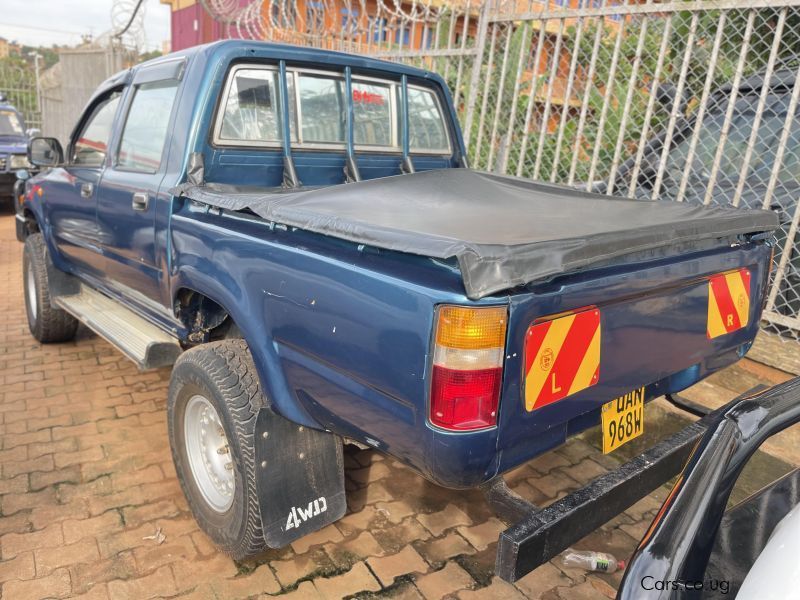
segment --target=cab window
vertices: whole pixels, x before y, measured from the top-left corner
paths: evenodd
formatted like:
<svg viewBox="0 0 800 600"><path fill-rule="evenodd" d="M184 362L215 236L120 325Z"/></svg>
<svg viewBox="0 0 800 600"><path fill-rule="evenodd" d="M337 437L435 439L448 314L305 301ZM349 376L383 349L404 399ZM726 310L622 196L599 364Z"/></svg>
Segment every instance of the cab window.
<svg viewBox="0 0 800 600"><path fill-rule="evenodd" d="M89 167L101 167L106 156L114 119L121 95L120 91L115 91L95 106L89 118L74 143L72 157L72 164Z"/></svg>
<svg viewBox="0 0 800 600"><path fill-rule="evenodd" d="M432 91L409 87L408 92L409 134L409 145L412 152L448 151L448 139L442 114L438 103Z"/></svg>
<svg viewBox="0 0 800 600"><path fill-rule="evenodd" d="M126 121L120 144L117 165L124 169L147 172L155 172L159 169L168 129L170 117L179 82L175 80L167 80L139 85L136 89Z"/></svg>
<svg viewBox="0 0 800 600"><path fill-rule="evenodd" d="M280 142L282 138L282 122L279 97L279 73L271 69L238 69L233 73L225 100L218 137L222 140L232 140L248 142ZM293 98L293 79L290 74L287 78L289 97ZM296 128L293 121L290 125L292 140L296 137ZM290 101L290 120L294 121L294 103Z"/></svg>
<svg viewBox="0 0 800 600"><path fill-rule="evenodd" d="M299 81L299 90L302 136L303 142L314 143L333 143L340 144L345 142L345 124L346 120L344 99L345 91L344 79L337 77L324 76L305 74L300 74Z"/></svg>

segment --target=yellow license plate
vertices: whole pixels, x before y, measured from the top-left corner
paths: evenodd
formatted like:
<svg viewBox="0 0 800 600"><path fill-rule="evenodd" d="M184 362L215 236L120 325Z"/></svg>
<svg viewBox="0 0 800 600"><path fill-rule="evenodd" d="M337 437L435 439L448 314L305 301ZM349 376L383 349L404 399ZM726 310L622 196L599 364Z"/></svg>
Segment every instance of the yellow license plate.
<svg viewBox="0 0 800 600"><path fill-rule="evenodd" d="M603 405L601 413L603 436L603 453L608 454L633 439L641 435L644 429L644 386Z"/></svg>

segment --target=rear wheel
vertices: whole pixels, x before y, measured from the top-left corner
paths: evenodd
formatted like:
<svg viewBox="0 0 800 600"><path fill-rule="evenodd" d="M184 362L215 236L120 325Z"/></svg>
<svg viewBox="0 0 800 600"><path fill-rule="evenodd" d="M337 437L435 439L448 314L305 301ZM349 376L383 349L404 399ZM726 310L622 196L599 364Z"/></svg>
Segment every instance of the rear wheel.
<svg viewBox="0 0 800 600"><path fill-rule="evenodd" d="M47 274L46 247L42 233L33 233L26 238L23 255L23 276L25 303L29 329L34 338L43 343L52 343L69 341L74 338L79 322L67 312L52 305Z"/></svg>
<svg viewBox="0 0 800 600"><path fill-rule="evenodd" d="M258 411L265 403L253 361L246 343L242 340L226 340L207 344L185 351L175 364L170 382L168 406L168 428L173 458L181 485L190 507L199 525L220 548L235 559L241 559L266 549L262 528L258 493L256 487L254 430Z"/></svg>

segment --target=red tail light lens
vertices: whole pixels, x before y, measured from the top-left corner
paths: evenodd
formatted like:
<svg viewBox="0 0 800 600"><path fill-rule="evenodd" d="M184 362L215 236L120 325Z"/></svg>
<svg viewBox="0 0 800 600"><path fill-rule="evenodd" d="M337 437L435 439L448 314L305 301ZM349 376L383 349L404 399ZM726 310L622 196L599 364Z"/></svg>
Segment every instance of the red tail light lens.
<svg viewBox="0 0 800 600"><path fill-rule="evenodd" d="M496 426L503 371L503 359L507 318L507 307L469 308L465 307L443 306L437 312L430 403L430 421L435 426L454 431L468 431Z"/></svg>
<svg viewBox="0 0 800 600"><path fill-rule="evenodd" d="M495 426L502 378L502 368L495 368L476 370L457 370L434 365L433 370L432 385L431 422L438 427L456 430L471 430Z"/></svg>

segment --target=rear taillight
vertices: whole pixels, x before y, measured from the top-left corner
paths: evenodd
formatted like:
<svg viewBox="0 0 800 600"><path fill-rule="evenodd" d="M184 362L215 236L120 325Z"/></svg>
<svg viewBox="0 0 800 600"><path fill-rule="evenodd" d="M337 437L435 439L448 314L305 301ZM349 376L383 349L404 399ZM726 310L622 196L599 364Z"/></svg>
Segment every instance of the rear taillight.
<svg viewBox="0 0 800 600"><path fill-rule="evenodd" d="M430 420L433 425L449 430L464 431L493 427L496 423L499 398L501 389L507 320L507 307L472 308L455 306L440 306L437 312L435 331L430 406Z"/></svg>

